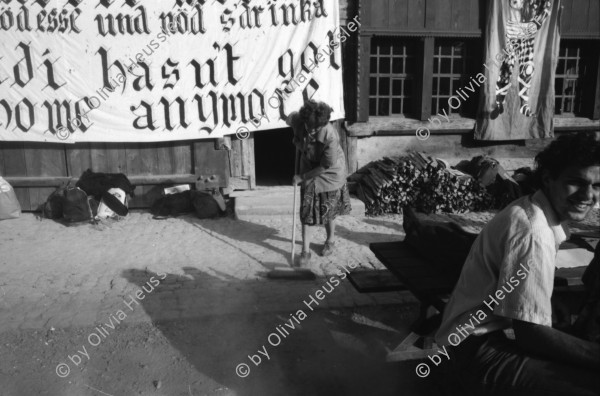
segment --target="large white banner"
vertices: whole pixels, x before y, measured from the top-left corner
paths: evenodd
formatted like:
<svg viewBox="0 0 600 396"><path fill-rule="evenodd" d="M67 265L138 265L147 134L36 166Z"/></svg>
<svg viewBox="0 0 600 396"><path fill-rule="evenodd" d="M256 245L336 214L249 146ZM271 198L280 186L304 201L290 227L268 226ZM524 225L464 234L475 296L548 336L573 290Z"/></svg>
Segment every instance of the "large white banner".
<svg viewBox="0 0 600 396"><path fill-rule="evenodd" d="M332 119L343 118L341 44L351 33L339 27L339 0L0 0L0 140L63 142L138 142L212 138L230 134L285 127L285 117L311 98L327 102L334 110Z"/></svg>

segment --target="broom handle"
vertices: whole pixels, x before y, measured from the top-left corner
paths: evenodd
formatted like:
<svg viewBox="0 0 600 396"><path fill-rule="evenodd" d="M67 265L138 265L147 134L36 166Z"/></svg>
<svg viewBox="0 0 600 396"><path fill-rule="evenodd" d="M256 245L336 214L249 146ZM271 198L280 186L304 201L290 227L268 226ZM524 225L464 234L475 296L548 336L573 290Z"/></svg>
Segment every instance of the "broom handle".
<svg viewBox="0 0 600 396"><path fill-rule="evenodd" d="M294 184L293 199L293 215L292 236L292 240L291 261L291 265L294 266L295 250L296 244L295 246L296 236L296 223L297 201L297 186L298 185ZM296 147L295 154L295 168L294 175L298 174L299 164L299 159L298 150Z"/></svg>

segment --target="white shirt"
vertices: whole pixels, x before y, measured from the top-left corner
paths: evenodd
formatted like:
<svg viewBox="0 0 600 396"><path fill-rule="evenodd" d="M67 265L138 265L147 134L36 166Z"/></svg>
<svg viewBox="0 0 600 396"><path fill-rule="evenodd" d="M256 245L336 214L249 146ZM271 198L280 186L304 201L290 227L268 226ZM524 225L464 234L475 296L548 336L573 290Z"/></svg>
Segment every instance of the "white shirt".
<svg viewBox="0 0 600 396"><path fill-rule="evenodd" d="M551 298L554 282L555 263L559 245L567 239L568 230L559 222L556 214L544 193L540 190L533 195L520 198L496 215L484 228L472 246L456 286L445 309L441 326L436 335L438 345L457 345L470 334L480 335L493 331L511 327L511 320L515 319L547 326L551 326L552 320Z"/></svg>

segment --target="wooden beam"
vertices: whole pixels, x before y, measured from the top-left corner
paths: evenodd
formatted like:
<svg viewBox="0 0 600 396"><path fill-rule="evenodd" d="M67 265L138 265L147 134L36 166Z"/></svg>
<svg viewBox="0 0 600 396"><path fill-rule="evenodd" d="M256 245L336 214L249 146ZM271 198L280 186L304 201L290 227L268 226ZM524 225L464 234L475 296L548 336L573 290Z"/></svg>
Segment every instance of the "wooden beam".
<svg viewBox="0 0 600 396"><path fill-rule="evenodd" d="M60 177L14 177L8 176L4 178L14 187L57 187L66 185L70 181L73 186L80 178ZM128 176L128 178L132 184L137 185L170 184L192 184L196 182L196 176L190 174L186 175L150 175Z"/></svg>
<svg viewBox="0 0 600 396"><path fill-rule="evenodd" d="M596 88L594 102L592 118L596 120L600 119L600 54L597 55L596 69L597 67L596 80Z"/></svg>
<svg viewBox="0 0 600 396"><path fill-rule="evenodd" d="M426 37L422 39L422 53L421 51L422 66L420 75L421 79L419 86L421 89L416 91L418 92L417 97L418 98L415 102L416 109L413 109L420 120L427 120L431 114L431 98L433 75L434 37Z"/></svg>
<svg viewBox="0 0 600 396"><path fill-rule="evenodd" d="M359 122L366 122L369 118L369 101L370 79L370 63L371 41L372 36L368 35L361 35L359 41L359 70L358 93L358 97L359 101L358 106L358 112L357 117Z"/></svg>
<svg viewBox="0 0 600 396"><path fill-rule="evenodd" d="M443 30L407 29L400 30L396 29L381 28L371 27L372 28L361 29L361 33L368 34L381 35L399 37L466 37L473 38L482 37L482 33L481 29L464 31Z"/></svg>
<svg viewBox="0 0 600 396"><path fill-rule="evenodd" d="M466 134L471 133L475 123L474 119L461 117L451 118L449 122L444 122L440 127L432 128L429 124L429 122L399 117L372 117L370 121L366 123L357 123L347 126L348 132L348 137L391 136L407 136L411 135L415 136L417 129L422 128L429 128L431 135ZM600 124L598 121L580 117L554 117L554 130L559 133L565 132L600 131Z"/></svg>

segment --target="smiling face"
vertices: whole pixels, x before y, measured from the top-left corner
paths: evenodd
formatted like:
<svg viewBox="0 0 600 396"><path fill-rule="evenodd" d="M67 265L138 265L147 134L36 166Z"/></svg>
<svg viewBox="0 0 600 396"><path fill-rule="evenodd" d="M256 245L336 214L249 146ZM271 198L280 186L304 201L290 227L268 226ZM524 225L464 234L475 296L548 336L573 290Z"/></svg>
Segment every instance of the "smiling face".
<svg viewBox="0 0 600 396"><path fill-rule="evenodd" d="M579 221L584 220L587 215L600 198L600 165L596 165L588 167L569 167L564 170L554 179L547 171L542 177L543 190L550 201L561 222L566 220Z"/></svg>

